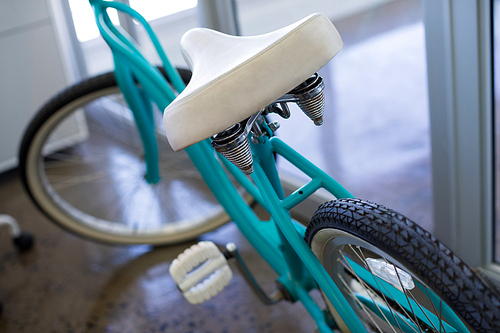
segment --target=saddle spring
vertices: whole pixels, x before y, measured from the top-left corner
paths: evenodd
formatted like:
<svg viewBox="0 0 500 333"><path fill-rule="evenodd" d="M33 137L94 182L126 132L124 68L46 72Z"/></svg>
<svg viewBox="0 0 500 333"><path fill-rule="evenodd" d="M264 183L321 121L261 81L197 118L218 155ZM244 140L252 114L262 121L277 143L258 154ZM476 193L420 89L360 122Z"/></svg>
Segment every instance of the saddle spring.
<svg viewBox="0 0 500 333"><path fill-rule="evenodd" d="M248 133L245 136L245 129L244 122L238 123L229 128L224 131L212 136L212 145L216 151L222 154L227 159L241 170L248 175L253 172L253 161L249 141L247 137Z"/></svg>
<svg viewBox="0 0 500 333"><path fill-rule="evenodd" d="M304 113L313 121L316 126L319 126L323 124L323 118L325 102L324 93L324 85L322 77L315 73L304 82L293 89L287 94L276 101L281 103L286 102L295 102Z"/></svg>
<svg viewBox="0 0 500 333"><path fill-rule="evenodd" d="M215 150L220 153L232 163L243 171L246 175L250 175L253 171L253 160L248 137L251 132L255 136L263 135L258 120L261 115L265 115L269 113L276 113L282 117L287 118L291 115L286 103L292 102L296 103L303 112L318 126L323 124L324 104L324 86L323 79L316 73L302 83L264 109L258 112L247 119L228 128L212 137L212 145ZM268 126L274 131L279 127L279 124L273 123Z"/></svg>

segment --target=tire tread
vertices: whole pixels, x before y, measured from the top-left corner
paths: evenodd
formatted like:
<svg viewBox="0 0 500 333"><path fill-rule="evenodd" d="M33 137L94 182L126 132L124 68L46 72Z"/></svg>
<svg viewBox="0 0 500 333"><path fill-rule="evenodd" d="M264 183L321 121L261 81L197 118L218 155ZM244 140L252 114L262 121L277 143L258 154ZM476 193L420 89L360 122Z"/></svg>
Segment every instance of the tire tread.
<svg viewBox="0 0 500 333"><path fill-rule="evenodd" d="M491 333L500 331L500 297L490 285L447 247L428 232L404 216L382 205L359 199L339 199L321 205L311 219L306 231L305 239L310 246L316 233L325 228L335 228L354 234L382 250L395 258L408 268L414 268L414 273L418 276L441 297L475 329L479 332Z"/></svg>

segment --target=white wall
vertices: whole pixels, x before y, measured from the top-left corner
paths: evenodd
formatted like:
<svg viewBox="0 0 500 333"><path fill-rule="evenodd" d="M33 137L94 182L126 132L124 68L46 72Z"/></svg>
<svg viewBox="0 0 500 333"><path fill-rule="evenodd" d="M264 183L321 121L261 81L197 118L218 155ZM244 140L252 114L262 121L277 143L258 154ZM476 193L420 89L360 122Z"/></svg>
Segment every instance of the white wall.
<svg viewBox="0 0 500 333"><path fill-rule="evenodd" d="M47 99L65 86L66 82L53 22L48 4L45 0L17 0L15 1L1 1L0 6L0 172L5 171L17 165L17 155L23 132L32 116Z"/></svg>

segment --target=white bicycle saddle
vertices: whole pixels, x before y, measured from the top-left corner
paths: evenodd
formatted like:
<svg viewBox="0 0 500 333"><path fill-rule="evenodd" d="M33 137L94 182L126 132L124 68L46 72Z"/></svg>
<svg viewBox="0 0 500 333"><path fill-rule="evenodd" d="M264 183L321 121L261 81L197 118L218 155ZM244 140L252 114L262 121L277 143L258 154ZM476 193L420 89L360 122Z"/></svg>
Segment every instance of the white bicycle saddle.
<svg viewBox="0 0 500 333"><path fill-rule="evenodd" d="M256 113L304 81L327 63L343 46L342 39L331 21L324 14L313 14L295 23L270 33L256 36L244 37L231 36L205 28L194 28L183 35L181 42L183 53L193 73L191 80L182 93L164 110L164 124L169 142L174 150L178 151L218 133Z"/></svg>

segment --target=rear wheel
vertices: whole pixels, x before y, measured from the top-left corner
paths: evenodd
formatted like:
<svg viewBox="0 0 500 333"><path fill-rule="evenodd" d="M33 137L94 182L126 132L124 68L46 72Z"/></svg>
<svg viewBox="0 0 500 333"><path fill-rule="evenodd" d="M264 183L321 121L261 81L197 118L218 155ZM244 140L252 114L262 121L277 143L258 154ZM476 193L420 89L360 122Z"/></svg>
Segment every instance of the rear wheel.
<svg viewBox="0 0 500 333"><path fill-rule="evenodd" d="M108 243L133 244L170 244L194 238L229 221L229 217L215 199L185 152L174 153L167 141L160 112L155 112L155 130L159 156L160 182L152 185L145 180L144 149L133 116L116 84L114 73L108 73L87 80L66 90L47 103L39 112L30 125L24 137L20 152L20 171L25 186L37 206L53 221L70 231L87 238ZM180 69L180 74L187 83L190 77L190 71Z"/></svg>
<svg viewBox="0 0 500 333"><path fill-rule="evenodd" d="M357 199L343 199L330 202L321 206L312 218L306 233L306 240L329 274L370 332L498 332L500 328L500 298L479 275L472 270L453 253L429 233L403 216L383 206ZM342 332L350 332L328 300L328 308Z"/></svg>

